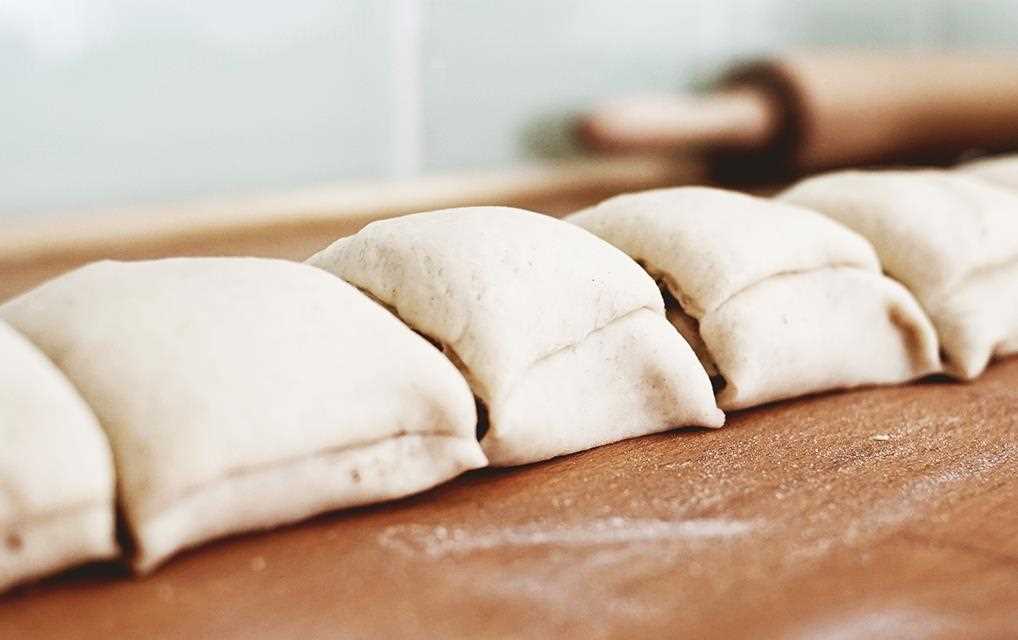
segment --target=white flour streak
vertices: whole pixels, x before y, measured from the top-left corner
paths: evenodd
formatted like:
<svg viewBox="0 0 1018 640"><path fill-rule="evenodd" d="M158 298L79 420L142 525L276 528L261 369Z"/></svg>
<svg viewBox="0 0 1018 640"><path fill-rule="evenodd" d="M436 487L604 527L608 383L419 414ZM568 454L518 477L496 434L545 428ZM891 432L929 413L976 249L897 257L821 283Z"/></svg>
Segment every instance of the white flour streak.
<svg viewBox="0 0 1018 640"><path fill-rule="evenodd" d="M959 630L950 620L941 614L910 608L854 612L840 619L833 619L808 629L793 637L803 640L860 640L874 638L922 638L941 634L950 629Z"/></svg>
<svg viewBox="0 0 1018 640"><path fill-rule="evenodd" d="M389 527L377 538L380 545L413 556L423 555L433 558L465 554L477 551L507 547L558 546L592 546L680 540L689 541L736 537L747 534L757 528L757 522L720 519L696 519L673 521L654 519L631 519L619 517L610 517L576 524L556 525L543 525L539 523L502 527L491 527L479 529L449 528L441 526L407 525Z"/></svg>

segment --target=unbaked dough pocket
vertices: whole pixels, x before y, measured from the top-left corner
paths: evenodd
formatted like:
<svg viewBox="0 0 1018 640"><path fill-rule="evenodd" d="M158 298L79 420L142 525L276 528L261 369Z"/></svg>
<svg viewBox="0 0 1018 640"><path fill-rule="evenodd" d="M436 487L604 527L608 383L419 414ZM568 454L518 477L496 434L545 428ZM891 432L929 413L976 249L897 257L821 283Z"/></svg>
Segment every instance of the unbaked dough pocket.
<svg viewBox="0 0 1018 640"><path fill-rule="evenodd" d="M96 414L115 457L117 495L127 539L133 543L133 566L147 572L176 551L212 538L294 522L317 513L413 494L487 462L474 436L475 414L468 384L441 353L343 280L308 265L277 260L237 258L182 258L128 263L99 263L70 272L1 307L2 315L54 360Z"/></svg>
<svg viewBox="0 0 1018 640"><path fill-rule="evenodd" d="M147 572L180 549L191 547L208 540L243 531L266 529L299 521L324 512L394 499L431 488L468 468L484 466L485 460L474 445L460 436L416 433L398 435L370 443L320 451L315 454L249 469L242 469L193 488L173 500L154 509L141 508L132 518L136 534L133 567L140 572Z"/></svg>
<svg viewBox="0 0 1018 640"><path fill-rule="evenodd" d="M623 252L579 227L534 212L500 207L472 207L414 214L372 224L311 257L308 262L337 275L372 295L410 327L439 347L469 385L475 397L478 417L477 437L494 465L524 464L574 452L629 437L681 426L719 426L722 418L711 393L709 380L689 348L664 319L664 304L655 282Z"/></svg>
<svg viewBox="0 0 1018 640"><path fill-rule="evenodd" d="M780 399L834 389L905 382L939 370L937 339L931 324L915 300L902 286L876 273L852 268L838 267L772 276L736 294L718 308L707 313L700 325L701 335L726 382L718 397L719 406L726 410L743 408Z"/></svg>
<svg viewBox="0 0 1018 640"><path fill-rule="evenodd" d="M978 376L992 359L1018 353L1018 258L1005 264L982 270L961 282L951 293L935 304L928 304L931 317L938 330L945 357L945 368L948 373L963 380L971 380Z"/></svg>
<svg viewBox="0 0 1018 640"><path fill-rule="evenodd" d="M518 464L683 426L721 427L725 417L716 407L709 384L689 345L678 336L665 318L649 309L640 308L593 332L577 344L561 349L533 364L505 399L491 408L493 420L502 427L481 441L492 465ZM528 450L526 458L517 453L526 446Z"/></svg>

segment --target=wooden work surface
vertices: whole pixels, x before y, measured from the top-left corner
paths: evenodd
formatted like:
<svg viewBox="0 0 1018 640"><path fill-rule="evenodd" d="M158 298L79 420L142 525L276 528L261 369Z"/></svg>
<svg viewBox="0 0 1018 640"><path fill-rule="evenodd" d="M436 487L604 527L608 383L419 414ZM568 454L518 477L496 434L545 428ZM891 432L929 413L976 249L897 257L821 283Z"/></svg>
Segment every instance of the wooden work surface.
<svg viewBox="0 0 1018 640"><path fill-rule="evenodd" d="M110 638L569 637L1018 638L1018 357L996 365L972 385L938 382L822 395L732 414L724 430L688 430L640 438L522 468L474 472L422 495L390 504L332 514L283 530L222 540L179 555L149 577L134 578L115 565L91 566L0 597L0 638ZM393 191L347 190L185 212L179 217L105 218L96 230L84 222L48 232L39 226L0 232L0 300L87 260L186 254L251 254L300 259L371 219L438 206L502 201L560 214L619 191L677 182L682 174L665 163L570 166L475 181L466 192L439 180Z"/></svg>
<svg viewBox="0 0 1018 640"><path fill-rule="evenodd" d="M422 495L391 504L330 515L283 530L220 541L179 556L147 578L130 578L111 567L90 567L0 600L0 638L122 638L557 637L950 638L1018 638L1018 358L995 365L972 385L943 382L826 394L733 414L724 430L689 430L640 438L522 468L478 471Z"/></svg>

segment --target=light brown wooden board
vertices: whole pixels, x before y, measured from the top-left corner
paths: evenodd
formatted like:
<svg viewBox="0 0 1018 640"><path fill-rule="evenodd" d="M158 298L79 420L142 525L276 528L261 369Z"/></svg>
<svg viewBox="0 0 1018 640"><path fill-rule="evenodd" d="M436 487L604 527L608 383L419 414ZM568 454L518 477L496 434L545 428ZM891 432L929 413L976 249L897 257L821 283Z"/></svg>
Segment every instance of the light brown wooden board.
<svg viewBox="0 0 1018 640"><path fill-rule="evenodd" d="M249 255L303 260L339 237L354 233L368 222L414 212L461 206L490 205L516 206L559 215L622 192L703 181L706 172L702 163L688 159L648 156L642 157L597 158L534 164L489 171L427 176L409 181L322 186L281 194L82 214L39 216L0 226L0 301L87 262L103 259L133 260L188 255Z"/></svg>
<svg viewBox="0 0 1018 640"><path fill-rule="evenodd" d="M387 505L335 514L283 530L222 540L181 555L148 578L132 578L114 564L88 567L0 597L0 638L237 638L562 636L567 637L1018 637L1018 358L997 365L974 384L936 383L828 394L733 414L722 431L682 431L637 439L523 468L478 471L418 497ZM359 206L322 213L319 220L267 218L231 221L229 230L187 227L123 232L106 243L101 236L40 253L39 235L25 259L0 260L0 300L88 259L213 254L250 254L300 259L373 217ZM542 187L483 196L552 213L566 213L618 190L642 188L670 180L668 172L636 172L641 180L614 181L601 190L541 179ZM405 212L429 208L435 196L400 204ZM449 194L447 204L474 204L480 197ZM17 235L0 234L0 246L18 249ZM379 214L400 213L395 205Z"/></svg>
<svg viewBox="0 0 1018 640"><path fill-rule="evenodd" d="M181 555L149 577L133 579L107 567L91 567L0 599L0 638L155 638L484 637L924 637L1018 638L1018 358L995 365L976 383L927 382L922 384L825 394L733 414L724 430L687 430L640 438L522 468L478 471L422 495L391 504L330 515L282 530L220 541Z"/></svg>

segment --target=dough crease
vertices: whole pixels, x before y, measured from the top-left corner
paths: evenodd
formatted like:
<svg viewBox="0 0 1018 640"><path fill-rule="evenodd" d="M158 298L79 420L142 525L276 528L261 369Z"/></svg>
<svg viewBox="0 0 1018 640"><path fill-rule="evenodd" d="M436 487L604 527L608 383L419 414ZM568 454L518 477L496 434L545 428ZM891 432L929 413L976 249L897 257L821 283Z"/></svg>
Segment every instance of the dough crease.
<svg viewBox="0 0 1018 640"><path fill-rule="evenodd" d="M34 344L8 324L0 320L0 590L82 563L113 558L118 551L114 534L114 478L112 452L96 418L75 387Z"/></svg>
<svg viewBox="0 0 1018 640"><path fill-rule="evenodd" d="M1018 195L961 171L924 170L840 171L805 179L778 196L782 201L809 207L855 230L873 242L888 275L903 283L917 298L936 327L945 358L945 371L962 380L977 378L993 357L1002 357L1018 351L1010 347L1010 337L1018 333L1018 226Z"/></svg>
<svg viewBox="0 0 1018 640"><path fill-rule="evenodd" d="M668 318L691 346L712 379L721 409L735 409L829 389L903 382L939 370L936 339L929 321L907 291L881 275L875 251L862 237L814 212L746 195L700 187L682 187L618 196L566 219L617 245L645 268L666 294ZM881 345L853 353L845 344Z"/></svg>
<svg viewBox="0 0 1018 640"><path fill-rule="evenodd" d="M126 263L100 262L68 273L0 307L0 316L24 333L59 365L94 411L111 444L116 467L118 499L133 546L135 570L147 572L178 551L221 536L285 524L331 510L391 499L423 491L487 462L473 434L476 420L473 398L465 380L440 351L357 290L337 277L300 263L256 258L180 258Z"/></svg>
<svg viewBox="0 0 1018 640"><path fill-rule="evenodd" d="M719 427L724 420L710 393L709 380L684 341L665 321L662 296L653 280L624 254L583 230L537 213L502 207L473 207L415 214L370 224L354 236L344 238L309 259L308 263L329 271L378 298L402 320L440 346L470 384L480 406L486 409L489 428L479 427L482 446L493 465L522 464L570 453L620 439L687 425ZM661 378L663 384L646 386L671 401L675 407L636 411L627 416L616 409L633 405L625 395L638 392L635 382ZM603 400L599 414L585 407L592 392ZM600 390L584 385L591 380L602 380ZM552 402L546 392L557 388L558 402ZM612 367L628 372L625 379L612 372ZM534 386L536 378L544 380L545 390Z"/></svg>

